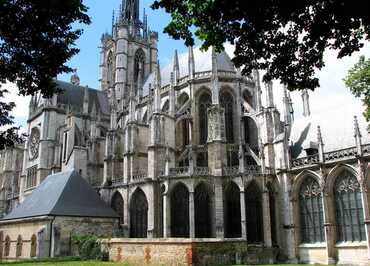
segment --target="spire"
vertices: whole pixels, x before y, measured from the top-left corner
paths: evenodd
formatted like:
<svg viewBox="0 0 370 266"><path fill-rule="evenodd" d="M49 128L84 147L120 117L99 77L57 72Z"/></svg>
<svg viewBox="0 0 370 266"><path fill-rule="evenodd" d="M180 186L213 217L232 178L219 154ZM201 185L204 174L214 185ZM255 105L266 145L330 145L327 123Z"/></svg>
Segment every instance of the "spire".
<svg viewBox="0 0 370 266"><path fill-rule="evenodd" d="M306 89L305 89L303 90L302 91L303 108L303 116L306 117L310 116L309 98L308 90Z"/></svg>
<svg viewBox="0 0 370 266"><path fill-rule="evenodd" d="M291 119L289 102L289 98L288 93L287 86L285 83L283 86L284 94L283 98L284 108L284 121L286 125L291 125Z"/></svg>
<svg viewBox="0 0 370 266"><path fill-rule="evenodd" d="M174 116L175 112L175 97L174 80L174 75L172 71L171 73L171 80L170 84L169 99L169 114L170 116Z"/></svg>
<svg viewBox="0 0 370 266"><path fill-rule="evenodd" d="M274 103L273 90L273 85L272 81L269 81L265 83L266 95L266 101L267 107L274 107Z"/></svg>
<svg viewBox="0 0 370 266"><path fill-rule="evenodd" d="M261 90L260 77L259 72L256 68L254 71L253 69L253 76L256 88L256 95L257 107L257 111L260 111L262 107L261 94L262 93Z"/></svg>
<svg viewBox="0 0 370 266"><path fill-rule="evenodd" d="M174 59L173 67L174 79L176 85L177 85L180 78L179 64L178 53L176 49L175 48Z"/></svg>
<svg viewBox="0 0 370 266"><path fill-rule="evenodd" d="M139 20L139 0L123 0L122 3L123 8L122 11L122 17L125 21L126 20L133 22L138 22Z"/></svg>
<svg viewBox="0 0 370 266"><path fill-rule="evenodd" d="M192 79L194 78L195 70L195 63L194 59L193 46L189 46L188 49L189 50L188 53L188 66L189 78Z"/></svg>
<svg viewBox="0 0 370 266"><path fill-rule="evenodd" d="M320 126L317 126L317 135L318 149L319 161L320 163L324 163L325 158L324 153L324 145L322 137L321 130Z"/></svg>
<svg viewBox="0 0 370 266"><path fill-rule="evenodd" d="M77 68L73 69L73 75L71 76L70 83L74 85L79 86L80 84L80 79L77 73L77 69L75 69Z"/></svg>
<svg viewBox="0 0 370 266"><path fill-rule="evenodd" d="M358 122L357 117L358 116L354 116L354 128L355 134L354 134L356 145L357 151L357 155L361 156L362 154L362 138Z"/></svg>
<svg viewBox="0 0 370 266"><path fill-rule="evenodd" d="M113 8L112 15L112 19L111 32L112 37L114 35L115 21L115 11Z"/></svg>
<svg viewBox="0 0 370 266"><path fill-rule="evenodd" d="M212 47L212 104L219 104L219 91L218 76L217 57L216 52L214 47Z"/></svg>

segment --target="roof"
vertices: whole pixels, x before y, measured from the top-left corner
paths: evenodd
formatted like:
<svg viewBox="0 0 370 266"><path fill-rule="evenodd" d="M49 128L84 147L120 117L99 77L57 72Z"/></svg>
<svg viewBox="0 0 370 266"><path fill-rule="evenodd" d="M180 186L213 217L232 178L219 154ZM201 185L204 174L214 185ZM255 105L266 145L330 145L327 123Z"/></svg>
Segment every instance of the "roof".
<svg viewBox="0 0 370 266"><path fill-rule="evenodd" d="M201 51L199 47L193 50L195 65L195 72L212 71L212 49L208 49L207 51ZM227 53L223 51L218 53L216 58L217 62L217 66L218 70L225 71L235 71L235 67ZM188 52L186 52L178 55L179 60L179 64L180 78L188 75ZM164 67L161 71L161 85L164 86L170 83L171 76L171 72L173 72L173 62ZM146 95L149 93L149 84L153 84L154 77L154 73L151 73L147 78L144 84L143 89L143 94Z"/></svg>
<svg viewBox="0 0 370 266"><path fill-rule="evenodd" d="M89 108L88 110L90 114L93 110L93 108L96 108L96 112L101 112L104 114L110 114L109 107L109 103L107 95L104 92L87 87L76 85L74 85L71 83L58 80L56 82L58 88L62 89L62 92L58 94L57 99L57 104L70 105L74 111L82 113L83 107L84 98L85 90L88 90L89 104Z"/></svg>
<svg viewBox="0 0 370 266"><path fill-rule="evenodd" d="M356 114L362 136L362 143L365 144L370 143L370 135L367 130L367 123L362 113L363 111L363 106L359 105L357 106L350 105L346 106L341 106L341 108L333 109L318 113L307 117L303 117L293 122L290 138L292 144L291 149L293 158L306 157L305 149L317 145L317 127L320 126L324 147L324 152L328 152L348 148L355 146L354 129L354 117Z"/></svg>
<svg viewBox="0 0 370 266"><path fill-rule="evenodd" d="M19 205L9 214L1 220L9 220L33 217L42 216L65 216L88 217L113 218L118 217L116 213L103 201L95 190L75 171L71 170L55 174L49 176Z"/></svg>

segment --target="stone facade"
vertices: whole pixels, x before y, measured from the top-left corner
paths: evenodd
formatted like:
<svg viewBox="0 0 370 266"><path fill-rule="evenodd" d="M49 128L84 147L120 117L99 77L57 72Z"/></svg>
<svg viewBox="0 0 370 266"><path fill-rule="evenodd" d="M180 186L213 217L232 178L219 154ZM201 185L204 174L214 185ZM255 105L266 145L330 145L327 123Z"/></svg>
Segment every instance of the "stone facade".
<svg viewBox="0 0 370 266"><path fill-rule="evenodd" d="M129 238L151 238L154 250L164 238L192 238L181 245L184 262L186 256L184 251L194 239L210 238L219 241L239 240L250 248L263 249L270 262L276 259L317 263L347 263L368 264L370 251L369 228L370 215L368 191L369 184L370 138L363 119L348 118L344 108L328 115L310 113L308 90L302 92L304 118L294 120L292 102L287 89L283 91L283 110L278 110L275 104L272 83L261 84L258 70L249 76L242 75L225 52L217 53L212 49L205 52L190 47L186 55L179 55L175 51L173 63L161 69L157 60L158 34L148 30L147 17L139 19L139 1L131 0L126 2L113 24L112 34L102 35L100 70L100 91L80 86L77 74L73 76L70 83L57 82L64 92L48 100L34 96L31 102L28 129L29 138L25 146L23 165L15 168L22 170L19 184L20 202L50 173L76 168L95 187L103 199L113 207L120 216L120 228L115 232L117 236ZM116 259L119 240L113 246L111 258ZM123 239L122 252L126 252L124 248L134 245ZM353 201L355 206L343 205L341 200ZM141 243L138 248L145 252Z"/></svg>

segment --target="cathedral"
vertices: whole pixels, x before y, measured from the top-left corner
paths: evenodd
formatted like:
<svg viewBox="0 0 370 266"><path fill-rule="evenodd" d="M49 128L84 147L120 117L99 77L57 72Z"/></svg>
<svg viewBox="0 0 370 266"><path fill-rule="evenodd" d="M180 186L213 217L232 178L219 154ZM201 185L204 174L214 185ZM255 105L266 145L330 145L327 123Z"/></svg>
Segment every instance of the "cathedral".
<svg viewBox="0 0 370 266"><path fill-rule="evenodd" d="M92 186L119 217L112 234L117 240L109 246L119 245L120 239L124 239L122 249L118 248L110 258L117 261L130 239L159 242L180 239L197 243L237 243L238 248L245 247L246 253L240 252L224 263L237 262L244 256L259 257L271 262L278 260L313 263L346 263L370 265L370 202L368 189L370 185L370 135L361 113L349 114L342 110L332 110L318 114L311 113L308 90L301 91L304 116L294 120L293 105L289 91L284 87L282 99L275 99L272 82L261 84L258 70L246 77L234 65L226 52L204 51L189 46L186 54L179 55L175 50L172 64L161 68L158 61L158 34L149 29L147 16L139 17L139 0L126 0L113 24L112 34L102 34L99 71L99 90L81 85L76 71L69 82L55 81L62 92L48 99L33 95L29 105L26 143L0 151L0 212L4 219L0 221L1 257L5 257L12 242L17 242L17 236L8 236L9 242L4 241L7 231L3 227L15 220L6 217L31 195L51 175L67 172L72 169ZM284 102L281 111L276 106L276 101Z"/></svg>

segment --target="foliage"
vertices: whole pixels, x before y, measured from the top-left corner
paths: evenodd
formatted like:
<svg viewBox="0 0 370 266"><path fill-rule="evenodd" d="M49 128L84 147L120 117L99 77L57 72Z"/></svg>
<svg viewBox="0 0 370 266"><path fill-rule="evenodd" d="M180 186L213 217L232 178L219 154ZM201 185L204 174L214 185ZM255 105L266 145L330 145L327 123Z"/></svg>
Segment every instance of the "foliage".
<svg viewBox="0 0 370 266"><path fill-rule="evenodd" d="M46 1L38 0L0 0L0 88L2 83L9 82L16 82L20 95L33 95L40 91L44 96L49 97L55 92L55 84L52 79L60 73L73 71L65 63L80 50L73 46L75 42L82 33L81 29L73 30L72 23L81 23L90 24L90 18L86 13L88 8L82 4L82 0L50 0ZM0 126L14 124L14 119L9 114L14 107L14 103L8 103L0 102ZM0 147L14 143L18 138L15 133L16 129L14 127L9 130L0 132ZM4 96L4 89L0 93L0 101Z"/></svg>
<svg viewBox="0 0 370 266"><path fill-rule="evenodd" d="M80 256L82 260L100 260L104 259L105 255L101 250L101 245L96 236L90 235L85 235L83 236L74 236L73 239L76 244L78 248L79 256Z"/></svg>
<svg viewBox="0 0 370 266"><path fill-rule="evenodd" d="M368 122L370 121L370 58L366 60L364 56L361 56L356 64L349 70L347 75L344 80L346 85L355 96L361 98L364 103L366 107L364 114L365 117Z"/></svg>
<svg viewBox="0 0 370 266"><path fill-rule="evenodd" d="M184 39L186 45L194 45L194 35L201 40L203 49L213 46L219 51L223 49L223 43L228 42L235 45L235 56L233 60L237 67L242 67L243 74L250 74L254 68L266 70L263 80L279 79L288 86L289 90L302 89L313 89L319 86L318 78L314 77L315 70L324 67L323 53L326 48L339 49L338 58L346 56L362 47L361 41L365 39L370 40L370 18L369 14L370 6L369 1L331 0L320 0L316 1L308 0L288 0L284 1L276 0L215 0L155 0L151 8L155 9L162 8L171 15L172 19L164 31L176 39Z"/></svg>

